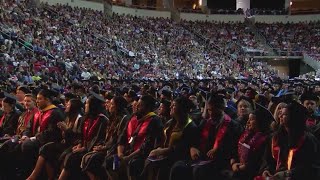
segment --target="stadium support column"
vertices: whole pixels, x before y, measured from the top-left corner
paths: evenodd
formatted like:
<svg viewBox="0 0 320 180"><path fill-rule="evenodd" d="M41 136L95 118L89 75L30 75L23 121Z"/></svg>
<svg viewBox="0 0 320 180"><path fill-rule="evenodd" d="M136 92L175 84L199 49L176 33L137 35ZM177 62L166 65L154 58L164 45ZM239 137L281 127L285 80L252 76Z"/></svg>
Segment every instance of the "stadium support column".
<svg viewBox="0 0 320 180"><path fill-rule="evenodd" d="M127 6L131 6L132 4L132 0L125 0L125 5Z"/></svg>
<svg viewBox="0 0 320 180"><path fill-rule="evenodd" d="M292 0L285 0L284 8L286 9L289 14L291 14L291 10Z"/></svg>
<svg viewBox="0 0 320 180"><path fill-rule="evenodd" d="M247 9L250 9L250 0L237 0L236 3L236 10L240 9L239 8L243 9L244 13Z"/></svg>
<svg viewBox="0 0 320 180"><path fill-rule="evenodd" d="M199 0L198 3L201 8L201 9L203 12L207 12L208 10L207 1L209 0Z"/></svg>

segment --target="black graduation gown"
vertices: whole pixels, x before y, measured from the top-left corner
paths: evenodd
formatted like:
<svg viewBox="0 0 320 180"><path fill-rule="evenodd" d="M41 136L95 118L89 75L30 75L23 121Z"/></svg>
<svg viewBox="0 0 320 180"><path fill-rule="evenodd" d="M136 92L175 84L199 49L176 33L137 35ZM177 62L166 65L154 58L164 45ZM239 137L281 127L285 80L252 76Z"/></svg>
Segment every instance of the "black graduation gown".
<svg viewBox="0 0 320 180"><path fill-rule="evenodd" d="M291 167L289 171L288 166L289 148L287 143L282 143L278 146L274 146L272 142L272 138L267 144L266 150L263 157L263 162L261 168L261 173L266 170L274 174L278 172L288 171L291 179L295 179L299 180L301 179L316 180L320 178L319 166L320 164L320 149L319 142L311 133L305 132L304 137L304 142L297 146L297 150L294 154L291 163ZM280 148L280 155L277 156L273 147L277 147Z"/></svg>
<svg viewBox="0 0 320 180"><path fill-rule="evenodd" d="M107 132L106 137L103 144L101 145L105 146L104 150L100 152L95 152L91 151L84 155L82 159L81 165L82 171L88 171L98 176L103 176L105 175L104 170L102 166L104 159L109 157L117 153L118 138L121 136L130 117L126 115L125 115L123 116L122 116L119 122L112 122L108 123L110 124L107 128Z"/></svg>
<svg viewBox="0 0 320 180"><path fill-rule="evenodd" d="M177 161L186 160L191 160L190 153L190 147L197 147L197 137L199 137L199 132L198 128L194 122L190 119L191 121L183 129L181 137L177 139L172 137L173 131L171 130L175 124L173 120L171 120L165 125L165 129L164 133L167 133L166 138L167 136L165 143L162 147L171 149L170 151L165 159L158 161L153 162L149 160L146 161L143 175L147 176L149 180L150 179L155 179L155 178L159 180L168 179L170 170L172 165ZM171 140L173 144L169 144ZM168 134L167 131L171 131Z"/></svg>
<svg viewBox="0 0 320 180"><path fill-rule="evenodd" d="M64 169L68 171L70 174L70 179L81 179L84 175L82 171L81 170L81 161L83 156L89 151L91 151L94 146L103 143L106 133L106 129L108 125L108 121L107 117L100 113L97 117L93 118L85 118L85 116L83 121L81 121L81 126L80 126L82 130L81 136L81 143L84 148L85 146L85 151L75 153L71 152L70 153L66 155L64 162ZM92 130L91 135L87 136L90 131L91 128ZM91 127L86 125L91 124ZM95 123L96 120L96 125Z"/></svg>
<svg viewBox="0 0 320 180"><path fill-rule="evenodd" d="M192 165L194 162L179 161L174 164L171 170L170 179L174 180L177 179L199 179L203 180L215 178L221 178L220 175L221 171L229 167L230 160L237 152L237 143L240 135L242 131L241 126L235 121L231 120L226 126L226 130L224 136L221 140L217 149L215 157L213 161L203 165ZM198 141L196 146L200 151L200 159L205 161L209 160L206 155L209 150L214 146L216 138L218 137L219 131L223 126L226 119L231 118L225 115L223 119L220 123L213 125L209 122L207 120L203 120L199 125L200 135L202 134L206 126L213 126L208 133L208 137L205 142L200 143L201 136L196 137Z"/></svg>
<svg viewBox="0 0 320 180"><path fill-rule="evenodd" d="M125 155L126 156L138 149L140 150L140 154L132 159L127 163L125 168L128 168L128 172L130 176L137 176L141 175L144 166L144 162L146 158L152 150L156 147L158 147L161 142L163 126L162 122L158 116L154 115L142 121L138 120L136 116L132 116L128 122L121 136L120 136L118 144L124 146L126 150ZM106 158L104 163L104 167L108 172L112 171L113 165L113 158ZM130 144L130 140L133 135L135 140L133 140Z"/></svg>
<svg viewBox="0 0 320 180"><path fill-rule="evenodd" d="M0 128L0 137L1 137L6 134L10 135L11 136L15 135L16 130L18 125L19 115L20 117L20 112L18 112L15 110L8 114L6 114L4 113L2 118L1 116L1 120L3 118L2 124Z"/></svg>

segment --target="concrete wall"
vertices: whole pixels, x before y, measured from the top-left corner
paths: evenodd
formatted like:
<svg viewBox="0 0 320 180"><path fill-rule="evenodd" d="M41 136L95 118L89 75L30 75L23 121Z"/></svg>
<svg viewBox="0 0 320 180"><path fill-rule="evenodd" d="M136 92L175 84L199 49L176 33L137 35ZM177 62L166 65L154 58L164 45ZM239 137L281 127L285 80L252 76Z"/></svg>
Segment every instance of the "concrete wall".
<svg viewBox="0 0 320 180"><path fill-rule="evenodd" d="M48 3L49 5L62 4L67 4L71 6L72 7L80 7L87 8L100 11L104 11L104 5L102 3L86 1L84 0L40 0L40 2Z"/></svg>
<svg viewBox="0 0 320 180"><path fill-rule="evenodd" d="M130 8L121 6L117 6L113 5L112 7L112 11L115 13L120 14L127 14L140 17L156 17L169 18L171 17L171 13L170 11L166 11L150 10L142 9Z"/></svg>
<svg viewBox="0 0 320 180"><path fill-rule="evenodd" d="M272 15L258 15L254 17L256 23L257 22L271 23L280 22L285 23L289 22L293 22L298 23L296 22L316 21L320 21L320 14L316 15L296 15L290 16L280 15L276 16ZM234 15L214 14L210 15L193 13L180 13L180 18L184 20L197 21L212 21L235 22L244 21L244 15ZM171 18L171 12L169 11L150 10L142 9L131 8L120 6L112 5L112 12L120 14L129 14L134 16L145 17L154 17ZM40 0L40 2L46 2L51 5L59 3L63 4L67 4L73 7L77 6L80 7L84 7L93 9L101 11L104 11L104 5L101 3L82 0Z"/></svg>
<svg viewBox="0 0 320 180"><path fill-rule="evenodd" d="M255 22L270 23L280 22L283 23L291 22L295 23L302 22L319 21L320 21L320 14L316 14L318 15L294 15L290 16L284 15L258 15L253 18L255 18Z"/></svg>
<svg viewBox="0 0 320 180"><path fill-rule="evenodd" d="M242 15L226 15L220 14L208 15L204 14L190 13L180 13L180 16L182 20L193 21L212 21L233 22L239 22L239 21L243 22L244 20L244 16Z"/></svg>

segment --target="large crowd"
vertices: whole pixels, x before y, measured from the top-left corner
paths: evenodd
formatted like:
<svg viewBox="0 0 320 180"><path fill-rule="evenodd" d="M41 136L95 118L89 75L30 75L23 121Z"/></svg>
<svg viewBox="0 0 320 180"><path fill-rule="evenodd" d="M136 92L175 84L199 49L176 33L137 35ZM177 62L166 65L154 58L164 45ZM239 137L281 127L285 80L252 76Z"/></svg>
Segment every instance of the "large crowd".
<svg viewBox="0 0 320 180"><path fill-rule="evenodd" d="M300 78L283 80L264 63L254 61L245 49L267 50L255 38L249 27L242 23L196 22L175 22L169 19L157 18L141 18L121 15L105 16L102 12L62 5L35 7L30 1L0 1L1 54L0 95L0 179L88 179L92 180L105 179L121 180L132 179L143 180L150 179L169 180L192 179L253 179L257 180L272 179L305 179L316 180L320 178L320 112L319 107L320 85L309 73ZM265 25L261 24L256 25L273 46L288 51L318 54L316 23L294 25L290 24Z"/></svg>

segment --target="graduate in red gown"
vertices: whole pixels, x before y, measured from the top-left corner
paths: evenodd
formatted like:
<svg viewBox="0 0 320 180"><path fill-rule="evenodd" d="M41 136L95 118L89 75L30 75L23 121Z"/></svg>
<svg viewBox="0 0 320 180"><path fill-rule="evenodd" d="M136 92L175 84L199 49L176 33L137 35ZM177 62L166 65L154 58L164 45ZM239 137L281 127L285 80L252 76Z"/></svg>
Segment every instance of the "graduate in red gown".
<svg viewBox="0 0 320 180"><path fill-rule="evenodd" d="M129 121L118 143L117 152L114 157L107 157L105 161L104 166L107 171L108 175L113 179L119 179L123 180L128 179L139 178L141 174L144 167L144 163L149 154L152 150L160 145L162 135L163 125L159 117L154 113L156 102L152 96L148 95L144 95L139 99L136 112Z"/></svg>
<svg viewBox="0 0 320 180"><path fill-rule="evenodd" d="M249 118L247 122L246 130L242 134L238 142L238 152L235 157L232 158L230 162L231 172L229 178L233 178L247 180L251 179L257 175L260 167L258 166L262 161L262 157L265 151L266 143L269 137L270 129L270 124L274 119L270 111L258 104L256 104L257 109L249 114Z"/></svg>
<svg viewBox="0 0 320 180"><path fill-rule="evenodd" d="M222 170L229 168L231 157L237 153L237 144L239 137L241 133L241 128L240 124L232 120L228 115L224 113L225 105L224 97L220 95L212 95L209 99L207 103L207 110L209 115L209 119L204 120L199 124L200 132L200 136L197 137L198 141L198 145L195 147L191 147L190 152L191 157L193 161L189 162L183 161L179 161L174 164L171 170L170 179L174 180L187 179L197 179L201 180L212 179L220 179L222 178L221 174Z"/></svg>
<svg viewBox="0 0 320 180"><path fill-rule="evenodd" d="M102 113L105 111L104 106L105 101L103 97L93 92L90 92L91 95L89 97L86 101L85 106L85 112L83 119L80 126L81 132L80 142L72 148L72 152L66 155L64 162L63 168L59 176L59 180L70 179L80 179L85 177L85 174L81 170L81 166L80 168L82 158L88 151L92 151L94 146L102 144L106 134L106 129L108 125L108 118Z"/></svg>
<svg viewBox="0 0 320 180"><path fill-rule="evenodd" d="M292 102L282 109L281 116L280 129L274 133L266 149L264 157L264 162L262 168L262 176L255 178L258 179L265 179L268 177L274 179L303 179L314 180L319 179L320 175L319 173L320 155L319 142L312 134L306 131L307 110L300 104L296 102Z"/></svg>

